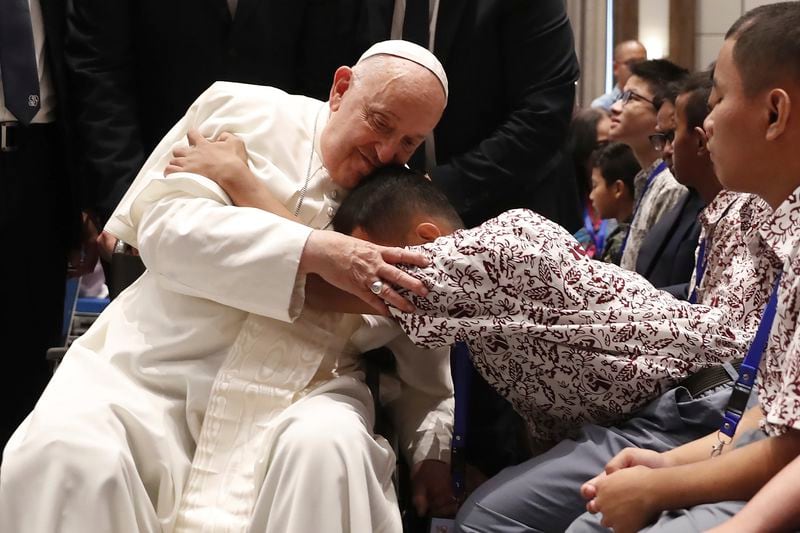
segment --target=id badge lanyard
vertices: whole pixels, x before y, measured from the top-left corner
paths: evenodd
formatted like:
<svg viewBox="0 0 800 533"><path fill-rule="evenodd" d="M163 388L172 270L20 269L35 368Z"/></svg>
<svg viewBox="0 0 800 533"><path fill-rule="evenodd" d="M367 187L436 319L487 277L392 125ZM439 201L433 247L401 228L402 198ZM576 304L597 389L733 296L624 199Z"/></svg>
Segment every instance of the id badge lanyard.
<svg viewBox="0 0 800 533"><path fill-rule="evenodd" d="M776 313L778 292L782 273L779 273L774 283L771 295L763 314L754 338L739 371L739 375L735 383L723 415L723 421L717 435L718 442L712 446L711 456L715 457L721 454L724 447L731 442L746 408L749 397L755 382L756 376L762 356L768 343L769 335Z"/></svg>

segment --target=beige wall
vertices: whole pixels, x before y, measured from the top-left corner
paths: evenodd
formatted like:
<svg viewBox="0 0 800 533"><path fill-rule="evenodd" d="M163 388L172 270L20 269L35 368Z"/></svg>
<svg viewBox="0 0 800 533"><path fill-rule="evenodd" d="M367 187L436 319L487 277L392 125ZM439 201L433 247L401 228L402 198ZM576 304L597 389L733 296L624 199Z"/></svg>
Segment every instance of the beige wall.
<svg viewBox="0 0 800 533"><path fill-rule="evenodd" d="M575 47L581 70L581 77L577 84L576 91L576 105L581 107L588 106L594 98L604 93L606 43L606 2L598 0L566 0L567 12L571 22L575 39Z"/></svg>
<svg viewBox="0 0 800 533"><path fill-rule="evenodd" d="M704 68L714 61L723 42L726 31L743 13L755 7L767 4L776 3L777 0L697 0L696 17L695 50L695 64L698 69Z"/></svg>

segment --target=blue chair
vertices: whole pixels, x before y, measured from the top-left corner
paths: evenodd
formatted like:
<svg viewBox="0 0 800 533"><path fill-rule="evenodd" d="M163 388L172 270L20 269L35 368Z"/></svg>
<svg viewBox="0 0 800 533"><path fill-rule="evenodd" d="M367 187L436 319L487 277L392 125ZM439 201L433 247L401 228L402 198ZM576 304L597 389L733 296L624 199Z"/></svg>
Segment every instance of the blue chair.
<svg viewBox="0 0 800 533"><path fill-rule="evenodd" d="M80 278L68 278L66 282L63 322L60 342L59 346L49 348L46 354L46 358L50 364L54 372L60 363L73 339L83 333L109 303L109 298L79 298Z"/></svg>

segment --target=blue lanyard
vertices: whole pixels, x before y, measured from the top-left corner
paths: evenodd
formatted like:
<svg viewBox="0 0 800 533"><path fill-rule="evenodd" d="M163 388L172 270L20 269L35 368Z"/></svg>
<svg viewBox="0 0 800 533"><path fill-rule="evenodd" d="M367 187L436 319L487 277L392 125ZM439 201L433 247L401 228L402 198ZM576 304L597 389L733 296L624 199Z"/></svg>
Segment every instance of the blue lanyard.
<svg viewBox="0 0 800 533"><path fill-rule="evenodd" d="M650 187L656 176L666 169L667 165L665 161L662 161L649 175L642 193L637 202L631 217L632 224L636 220L636 216L641 205ZM629 229L624 238L620 251L620 258L623 255L628 241L628 238L631 232Z"/></svg>
<svg viewBox="0 0 800 533"><path fill-rule="evenodd" d="M460 501L464 494L465 486L466 444L466 434L468 415L467 410L468 406L469 390L471 379L471 368L470 355L467 345L463 342L457 342L451 350L451 368L453 379L455 404L454 409L453 438L451 448L451 471L454 494Z"/></svg>
<svg viewBox="0 0 800 533"><path fill-rule="evenodd" d="M696 265L696 270L695 283L691 294L688 301L692 304L697 304L697 290L702 280L706 268L705 257L706 239L704 239L699 243L698 255Z"/></svg>
<svg viewBox="0 0 800 533"><path fill-rule="evenodd" d="M608 225L608 220L606 219L601 220L599 227L597 231L594 230L594 224L590 215L588 206L584 211L584 226L595 247L595 257L598 257L602 252L604 247Z"/></svg>
<svg viewBox="0 0 800 533"><path fill-rule="evenodd" d="M774 283L772 292L759 324L757 331L739 371L739 375L735 383L723 415L723 422L718 432L732 439L743 414L746 409L750 394L755 383L757 373L761 359L767 345L771 328L775 318L781 273L779 273ZM713 447L712 456L721 453L723 446L729 443L725 441L718 435L719 442Z"/></svg>
<svg viewBox="0 0 800 533"><path fill-rule="evenodd" d="M706 269L706 259L705 255L707 242L707 238L700 241L696 266L696 271L695 282L692 293L689 298L689 302L692 304L696 304L697 300L697 290L701 283ZM720 220L724 219L735 202L731 202L722 213L717 222L718 224Z"/></svg>

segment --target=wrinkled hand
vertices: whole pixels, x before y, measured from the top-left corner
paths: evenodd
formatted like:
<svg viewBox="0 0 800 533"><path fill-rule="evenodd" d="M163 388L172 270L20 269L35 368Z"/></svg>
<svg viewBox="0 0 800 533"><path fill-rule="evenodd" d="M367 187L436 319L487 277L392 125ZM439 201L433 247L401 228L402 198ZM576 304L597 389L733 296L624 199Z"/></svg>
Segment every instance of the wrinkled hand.
<svg viewBox="0 0 800 533"><path fill-rule="evenodd" d="M392 285L407 289L421 296L425 296L428 292L422 282L392 265L403 264L421 266L428 266L428 260L424 255L401 248L384 247L331 231L315 230L309 235L300 260L299 270L301 274L317 274L330 284L356 296L384 315L389 315L387 303L405 312L414 312L414 306L395 291ZM384 282L383 292L379 295L372 294L368 286L378 279Z"/></svg>
<svg viewBox="0 0 800 533"><path fill-rule="evenodd" d="M620 452L607 463L605 469L597 476L584 483L581 488L581 495L587 500L592 500L596 494L596 486L598 481L611 474L617 471L639 465L651 468L663 468L672 465L665 455L655 451L639 448L631 447L625 449Z"/></svg>
<svg viewBox="0 0 800 533"><path fill-rule="evenodd" d="M418 516L453 517L457 510L457 501L453 493L449 464L436 460L424 460L414 466L411 473L412 489L412 501Z"/></svg>
<svg viewBox="0 0 800 533"><path fill-rule="evenodd" d="M244 142L233 134L223 132L215 141L210 141L205 138L196 130L190 130L187 135L189 146L176 148L173 152L173 156L163 174L167 175L177 172L189 172L204 176L216 182L224 188L227 181L241 176L246 172L248 157Z"/></svg>
<svg viewBox="0 0 800 533"><path fill-rule="evenodd" d="M82 215L81 240L80 247L70 250L68 258L68 277L79 277L93 271L97 263L99 251L97 242L98 234L98 229L90 215L84 212Z"/></svg>

